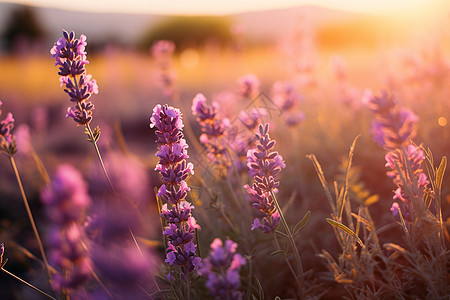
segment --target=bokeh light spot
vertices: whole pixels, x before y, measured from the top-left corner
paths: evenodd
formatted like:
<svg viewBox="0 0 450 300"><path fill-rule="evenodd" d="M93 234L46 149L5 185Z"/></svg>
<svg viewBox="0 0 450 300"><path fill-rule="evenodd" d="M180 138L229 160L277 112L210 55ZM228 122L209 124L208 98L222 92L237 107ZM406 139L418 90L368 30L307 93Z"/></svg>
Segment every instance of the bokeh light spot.
<svg viewBox="0 0 450 300"><path fill-rule="evenodd" d="M438 122L439 126L444 127L448 124L446 123L448 123L446 118L442 116L438 118Z"/></svg>

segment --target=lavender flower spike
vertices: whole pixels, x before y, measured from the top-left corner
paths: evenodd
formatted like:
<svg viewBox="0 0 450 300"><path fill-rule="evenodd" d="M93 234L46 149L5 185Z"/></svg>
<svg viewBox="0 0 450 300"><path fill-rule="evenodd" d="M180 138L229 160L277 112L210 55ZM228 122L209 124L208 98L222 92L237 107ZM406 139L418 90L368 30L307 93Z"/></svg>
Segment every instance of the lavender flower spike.
<svg viewBox="0 0 450 300"><path fill-rule="evenodd" d="M263 217L262 221L256 217L252 226L252 230L259 228L265 233L269 233L275 231L280 221L280 216L272 195L278 192L279 181L275 181L275 176L286 166L281 155L276 151L272 151L276 141L270 139L269 134L269 124L259 124L259 133L256 133L257 144L255 149L248 150L247 157L249 172L250 176L255 180L251 187L248 185L243 186L248 192L251 204L262 213Z"/></svg>
<svg viewBox="0 0 450 300"><path fill-rule="evenodd" d="M218 117L218 104L214 103L208 106L206 97L200 93L194 97L191 109L194 116L197 116L196 120L200 125L203 132L199 139L201 143L205 145L207 151L207 155L211 162L218 166L221 175L226 175L227 168L231 165L230 160L224 141L226 134L226 130L230 127L230 123L228 119Z"/></svg>
<svg viewBox="0 0 450 300"><path fill-rule="evenodd" d="M211 244L211 250L209 255L204 261L200 273L207 279L206 286L210 292L217 300L222 299L234 299L238 300L242 299L243 293L239 291L240 283L239 271L246 263L245 259L238 253L236 251L238 244L229 239L227 239L224 246L222 240L216 238Z"/></svg>
<svg viewBox="0 0 450 300"><path fill-rule="evenodd" d="M70 117L79 125L86 125L90 123L92 119L92 112L94 105L88 99L94 94L98 94L98 88L96 80L92 79L92 75L87 75L85 65L89 63L87 59L85 48L87 44L85 35L81 35L80 39L75 39L75 34L72 30L70 34L63 30L63 37L58 40L50 50L51 57L56 59L55 66L59 66L59 71L61 86L65 86L64 90L69 96L74 105L68 108L66 117Z"/></svg>
<svg viewBox="0 0 450 300"><path fill-rule="evenodd" d="M5 119L1 121L0 122L0 152L4 152L6 154L10 156L16 153L16 147L14 135L11 132L14 127L14 124L15 120L13 117L12 113L8 113ZM0 117L2 114L2 110L0 109ZM0 101L0 106L1 108L2 102L2 101Z"/></svg>
<svg viewBox="0 0 450 300"><path fill-rule="evenodd" d="M388 95L384 90L379 97L373 96L370 91L366 91L363 100L374 115L374 119L372 123L372 130L375 141L388 150L398 149L409 144L410 139L414 137L416 133L415 125L418 121L418 117L414 113L407 109L398 107L396 99L392 95Z"/></svg>
<svg viewBox="0 0 450 300"><path fill-rule="evenodd" d="M201 265L201 258L196 255L196 246L194 242L195 230L200 228L191 212L194 206L185 200L187 193L190 189L185 180L194 173L193 168L193 163L186 163L188 145L184 139L183 128L182 115L179 109L166 105L162 106L158 104L153 110L150 127L155 127L156 131L158 150L156 156L160 159L155 169L159 172L164 183L159 190L157 196L165 200L161 213L161 217L164 217L168 225L164 229L163 234L168 238L168 247L166 251L166 262L170 265L176 265L180 266L182 279L186 279L192 271L197 270Z"/></svg>
<svg viewBox="0 0 450 300"><path fill-rule="evenodd" d="M58 268L61 272L54 275L52 283L53 287L58 290L62 289L66 289L74 299L86 297L83 287L84 283L90 279L92 263L87 250L82 244L87 242L82 222L87 209L91 201L87 193L87 186L80 173L73 167L69 165L61 165L58 169L55 177L49 186L43 189L41 193L41 200L45 205L47 216L52 222L47 235L50 248L50 255L49 259L53 266Z"/></svg>

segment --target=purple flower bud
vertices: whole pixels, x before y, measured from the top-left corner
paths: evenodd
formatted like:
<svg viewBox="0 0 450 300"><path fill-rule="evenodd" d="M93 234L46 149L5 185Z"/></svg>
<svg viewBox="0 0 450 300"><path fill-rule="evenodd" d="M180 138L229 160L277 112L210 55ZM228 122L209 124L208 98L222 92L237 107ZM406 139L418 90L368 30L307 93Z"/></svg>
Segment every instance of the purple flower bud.
<svg viewBox="0 0 450 300"><path fill-rule="evenodd" d="M58 169L55 177L52 181L49 187L44 188L41 193L41 200L46 206L47 214L50 219L58 224L68 224L72 222L79 222L81 217L84 215L86 209L90 204L91 200L87 192L87 186L80 173L76 169L69 165L61 165Z"/></svg>
<svg viewBox="0 0 450 300"><path fill-rule="evenodd" d="M211 244L211 250L207 258L203 262L200 272L207 280L206 285L211 295L215 296L216 299L242 299L242 292L239 291L240 285L240 280L239 271L246 263L245 259L237 252L236 254L237 244L227 238L224 246L220 239L216 238Z"/></svg>
<svg viewBox="0 0 450 300"><path fill-rule="evenodd" d="M253 98L257 96L259 92L260 86L260 82L256 75L252 74L242 75L238 80L238 88L237 92L240 97L245 98Z"/></svg>
<svg viewBox="0 0 450 300"><path fill-rule="evenodd" d="M247 190L249 201L253 207L259 210L262 214L263 218L263 222L257 218L254 222L251 228L253 230L257 228L261 229L265 233L269 233L274 231L278 225L280 217L276 208L271 192L276 193L279 182L274 178L282 169L286 167L282 157L276 151L272 151L276 141L270 139L269 134L269 124L259 124L259 133L256 133L257 143L255 149L249 149L247 155L247 165L249 169L249 174L255 181L252 186L246 185L243 187Z"/></svg>
<svg viewBox="0 0 450 300"><path fill-rule="evenodd" d="M415 124L417 123L418 117L409 110L402 108L398 108L396 99L392 96L388 96L387 92L383 91L380 97L373 96L369 91L366 91L364 95L363 100L374 115L374 120L372 126L372 131L374 134L374 138L377 143L381 143L386 150L390 150L397 149L408 144L410 140L415 136L416 132Z"/></svg>
<svg viewBox="0 0 450 300"><path fill-rule="evenodd" d="M77 103L73 106L68 108L68 112L66 117L70 117L79 125L85 125L90 123L92 119L92 109L94 108L91 102L87 102L91 95L98 93L98 88L96 80L92 79L92 75L87 75L85 67L89 62L86 58L87 52L84 50L87 44L85 35L81 35L80 39L75 39L75 32L68 33L63 31L64 38L59 39L50 50L51 55L56 61L55 66L59 66L59 71L61 86L64 85L65 87L64 91L69 95L70 101Z"/></svg>
<svg viewBox="0 0 450 300"><path fill-rule="evenodd" d="M167 105L162 106L158 104L154 107L152 116L150 120L150 128L156 127L156 131L158 150L155 156L160 159L154 170L159 172L164 183L160 188L156 195L167 202L162 206L161 217L164 217L168 225L164 229L163 234L167 237L169 246L166 250L166 257L165 261L171 265L180 266L182 279L188 278L188 273L198 269L201 263L201 259L196 255L195 244L193 243L195 231L200 228L195 219L190 213L195 207L185 200L187 193L190 189L185 180L194 173L193 168L193 163L186 163L188 145L183 137L183 128L182 115L180 110Z"/></svg>

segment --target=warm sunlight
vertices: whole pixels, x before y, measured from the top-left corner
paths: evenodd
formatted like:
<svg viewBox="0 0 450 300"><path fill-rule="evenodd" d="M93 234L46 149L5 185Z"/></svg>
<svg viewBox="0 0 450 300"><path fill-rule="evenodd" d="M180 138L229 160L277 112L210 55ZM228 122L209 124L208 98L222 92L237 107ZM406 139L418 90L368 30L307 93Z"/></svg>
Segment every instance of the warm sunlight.
<svg viewBox="0 0 450 300"><path fill-rule="evenodd" d="M208 14L219 15L239 13L248 11L265 10L285 8L303 5L312 5L341 10L376 14L391 15L408 13L427 10L432 7L436 7L438 3L446 2L442 0L380 0L376 1L368 0L270 0L266 1L254 0L236 0L213 2L205 0L185 1L181 0L163 1L132 0L126 1L116 1L102 0L92 1L88 0L70 1L48 0L6 0L5 2L28 4L37 6L50 7L70 10L111 13L138 13L161 14Z"/></svg>

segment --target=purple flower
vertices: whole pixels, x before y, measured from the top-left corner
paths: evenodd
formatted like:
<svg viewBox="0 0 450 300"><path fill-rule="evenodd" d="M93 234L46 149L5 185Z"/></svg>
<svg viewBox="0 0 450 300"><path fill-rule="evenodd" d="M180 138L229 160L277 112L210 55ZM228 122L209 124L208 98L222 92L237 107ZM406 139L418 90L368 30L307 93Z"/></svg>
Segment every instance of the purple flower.
<svg viewBox="0 0 450 300"><path fill-rule="evenodd" d="M256 75L252 74L247 74L238 78L238 84L237 93L240 97L245 98L250 98L250 99L255 97L259 94L260 90L260 82Z"/></svg>
<svg viewBox="0 0 450 300"><path fill-rule="evenodd" d="M211 250L207 258L203 262L200 272L207 280L206 285L211 295L215 296L215 299L242 299L243 292L239 291L240 285L240 280L239 271L246 263L245 259L237 252L236 254L237 244L229 239L227 239L224 246L223 243L218 237L211 244Z"/></svg>
<svg viewBox="0 0 450 300"><path fill-rule="evenodd" d="M58 169L55 176L52 180L49 186L44 188L41 193L41 201L45 204L48 217L57 224L69 224L72 222L79 222L84 215L85 211L90 204L91 200L87 192L87 186L80 173L75 168L70 165L61 165Z"/></svg>
<svg viewBox="0 0 450 300"><path fill-rule="evenodd" d="M15 120L13 117L12 113L7 113L6 118L1 121L0 122L0 151L3 152L8 155L13 155L16 151L15 139L11 132L14 127L14 124ZM2 110L0 109L0 117L2 114ZM0 106L1 108L2 103L0 100Z"/></svg>
<svg viewBox="0 0 450 300"><path fill-rule="evenodd" d="M249 174L255 181L252 186L246 185L244 187L247 191L249 197L249 201L253 207L259 210L263 216L262 222L257 217L252 226L252 230L259 228L265 233L273 232L279 224L280 217L273 199L272 194L278 191L279 182L275 180L275 176L286 166L281 155L279 155L276 151L272 151L276 141L270 139L269 134L269 124L259 124L259 133L256 133L257 143L255 149L249 149L247 155L247 165L249 169Z"/></svg>
<svg viewBox="0 0 450 300"><path fill-rule="evenodd" d="M82 244L82 242L86 243L86 238L82 226L73 222L70 225L62 227L57 226L53 226L48 234L49 238L48 242L50 247L50 251L49 260L52 265L61 270L61 271L54 276L52 282L53 287L57 290L65 288L70 290L72 295L83 289L84 284L90 279L92 267L92 262L88 254L87 250Z"/></svg>
<svg viewBox="0 0 450 300"><path fill-rule="evenodd" d="M172 60L175 48L175 44L171 41L165 40L159 40L154 43L151 48L150 51L154 58L157 66L156 80L163 89L163 94L167 97L172 97L175 92L175 87L176 73L172 69Z"/></svg>
<svg viewBox="0 0 450 300"><path fill-rule="evenodd" d="M63 37L58 40L50 50L51 57L56 59L55 66L59 66L59 71L61 86L65 86L64 90L69 96L74 105L68 108L68 112L66 117L70 117L79 125L85 125L90 123L92 119L92 112L94 105L88 101L92 94L98 94L98 88L96 80L92 79L92 75L87 75L85 65L89 63L87 59L85 48L87 44L85 35L81 35L80 39L75 39L75 34L72 30L70 34L63 29Z"/></svg>
<svg viewBox="0 0 450 300"><path fill-rule="evenodd" d="M92 262L85 247L87 240L84 229L81 225L87 209L91 201L87 193L87 187L79 172L70 165L61 165L58 169L56 175L52 180L49 186L44 188L41 193L41 199L45 206L46 213L48 217L52 222L47 235L50 248L49 260L51 264L61 271L54 276L52 283L55 289L69 289L71 294L76 295L80 292L85 282L90 278L92 266Z"/></svg>
<svg viewBox="0 0 450 300"><path fill-rule="evenodd" d="M415 125L419 118L409 110L403 108L399 108L395 99L392 95L388 95L387 92L383 91L380 97L373 96L371 93L366 91L362 101L368 106L374 116L374 120L372 124L372 132L374 133L375 141L383 146L387 150L397 149L409 144L410 139L414 137L416 133Z"/></svg>
<svg viewBox="0 0 450 300"><path fill-rule="evenodd" d="M201 260L196 253L196 246L194 243L195 230L200 228L191 213L194 208L194 206L185 200L188 191L190 190L186 182L187 178L194 173L192 163L187 163L185 159L189 158L187 151L188 145L184 139L183 128L182 115L180 110L167 105L162 106L158 104L154 108L150 123L151 128L155 127L156 131L158 150L156 154L159 160L155 170L159 172L164 183L160 188L156 195L167 202L163 205L161 212L161 217L165 218L168 225L164 229L163 233L167 238L169 247L166 250L166 262L170 265L176 265L180 266L182 278L187 278L190 272L198 269L201 264Z"/></svg>
<svg viewBox="0 0 450 300"><path fill-rule="evenodd" d="M249 112L243 111L239 114L239 119L244 126L248 129L253 132L256 128L261 122L262 121L262 117L266 117L268 114L266 109L262 108L252 108Z"/></svg>
<svg viewBox="0 0 450 300"><path fill-rule="evenodd" d="M230 165L230 159L226 151L225 140L226 137L225 132L230 127L230 123L228 119L220 119L217 114L218 106L216 103L209 105L207 104L207 100L203 94L199 93L194 97L191 109L194 116L197 116L197 121L200 125L203 133L200 137L200 142L206 146L207 151L207 155L214 164L218 165L222 174L226 174L226 170Z"/></svg>
<svg viewBox="0 0 450 300"><path fill-rule="evenodd" d="M410 221L411 216L410 212L412 208L411 205L411 196L414 196L421 200L424 192L429 182L426 175L421 168L421 165L424 159L423 151L413 145L409 145L406 150L407 157L403 159L403 153L399 149L388 152L385 157L386 161L386 165L385 166L391 169L387 174L393 181L397 188L394 194L393 199L398 201L397 204L392 206L391 210L395 216L398 216L398 209L400 206L404 219ZM418 191L420 195L412 195L406 191L407 187L412 188L412 191ZM414 178L409 177L408 165L411 170ZM402 176L406 179L406 183L402 180Z"/></svg>

